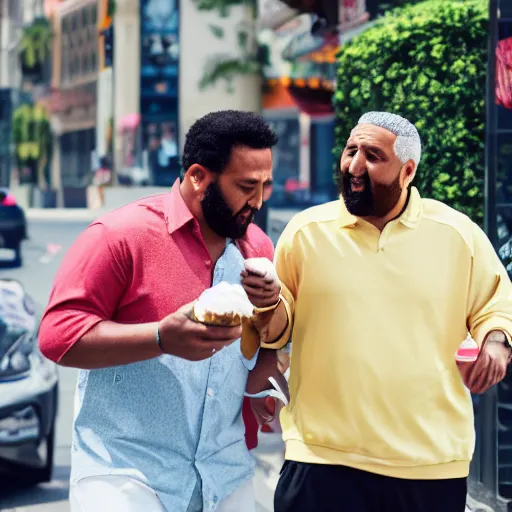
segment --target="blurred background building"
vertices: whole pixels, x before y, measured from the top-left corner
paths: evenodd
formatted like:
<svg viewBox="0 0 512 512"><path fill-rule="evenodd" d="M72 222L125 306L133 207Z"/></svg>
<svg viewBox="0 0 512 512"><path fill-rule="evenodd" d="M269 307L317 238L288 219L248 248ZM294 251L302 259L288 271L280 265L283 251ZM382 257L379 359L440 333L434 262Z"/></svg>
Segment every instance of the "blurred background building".
<svg viewBox="0 0 512 512"><path fill-rule="evenodd" d="M25 6L22 2L15 0L5 0L0 3L0 184L6 186L9 182L13 166L11 122L14 110L26 97L23 93L23 61L19 59L25 49L26 40L24 37L23 26L32 24L35 19L43 15L43 4L42 0L27 1Z"/></svg>
<svg viewBox="0 0 512 512"><path fill-rule="evenodd" d="M34 207L92 207L97 203L96 189L91 184L100 163L112 169L112 182L106 198L131 190L134 197L154 192L153 187L169 187L180 174L180 152L186 131L195 120L211 110L229 108L259 111L261 106L260 82L255 26L255 3L231 2L228 8L200 0L187 0L180 5L178 0L7 0L2 2L0 78L3 98L0 125L0 178L2 184L11 188L22 204Z"/></svg>
<svg viewBox="0 0 512 512"><path fill-rule="evenodd" d="M279 142L274 153L274 190L268 214L267 229L275 241L285 225L294 213L309 206L336 198L336 190L333 180L335 161L333 151L335 135L335 116L333 102L336 80L336 55L340 46L367 27L369 17L365 0L350 0L309 2L301 0L260 0L258 14L258 40L261 46L262 70L262 111L279 135Z"/></svg>
<svg viewBox="0 0 512 512"><path fill-rule="evenodd" d="M112 181L106 192L106 201L120 194L138 197L171 185L180 174L180 153L186 132L194 120L212 110L230 108L263 112L281 138L275 153L276 185L269 218L278 225L296 210L335 197L332 180L335 113L332 106L337 48L367 24L370 17L364 0L321 1L310 3L297 0L234 0L230 1L176 0L7 0L2 3L1 93L4 97L0 121L0 182L11 187L21 204L34 207L96 207L98 200L96 187L92 186L95 171L102 165L112 169Z"/></svg>

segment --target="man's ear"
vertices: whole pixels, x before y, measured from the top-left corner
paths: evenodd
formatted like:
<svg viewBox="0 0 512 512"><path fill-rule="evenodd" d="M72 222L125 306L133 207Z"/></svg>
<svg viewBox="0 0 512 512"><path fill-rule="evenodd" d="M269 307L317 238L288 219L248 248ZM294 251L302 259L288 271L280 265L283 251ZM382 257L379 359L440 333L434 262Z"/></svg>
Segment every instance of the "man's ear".
<svg viewBox="0 0 512 512"><path fill-rule="evenodd" d="M404 166L402 172L402 187L406 188L409 187L413 180L415 176L416 172L416 165L414 161L413 160L409 160Z"/></svg>
<svg viewBox="0 0 512 512"><path fill-rule="evenodd" d="M198 164L194 164L188 168L184 175L184 180L187 180L192 186L195 191L200 191L204 190L209 183L209 172L202 166Z"/></svg>

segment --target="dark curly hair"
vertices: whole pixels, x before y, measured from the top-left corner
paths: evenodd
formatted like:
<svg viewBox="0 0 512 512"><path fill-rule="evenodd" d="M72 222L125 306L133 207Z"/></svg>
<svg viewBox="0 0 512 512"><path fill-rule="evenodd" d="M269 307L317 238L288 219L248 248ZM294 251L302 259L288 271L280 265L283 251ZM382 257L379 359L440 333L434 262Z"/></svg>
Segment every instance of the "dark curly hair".
<svg viewBox="0 0 512 512"><path fill-rule="evenodd" d="M245 146L256 149L264 149L273 147L277 142L277 136L266 121L260 115L250 112L231 110L225 110L210 113L196 121L189 130L186 137L182 159L183 172L187 171L192 164L198 164L215 173L220 173L224 170L230 159L232 150L235 146Z"/></svg>

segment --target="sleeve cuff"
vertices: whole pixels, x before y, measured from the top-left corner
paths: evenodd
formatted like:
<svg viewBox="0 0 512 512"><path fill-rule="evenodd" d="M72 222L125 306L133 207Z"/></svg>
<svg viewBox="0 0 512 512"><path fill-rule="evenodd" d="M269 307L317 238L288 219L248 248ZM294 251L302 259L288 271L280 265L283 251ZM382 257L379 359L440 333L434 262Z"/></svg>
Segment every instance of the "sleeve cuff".
<svg viewBox="0 0 512 512"><path fill-rule="evenodd" d="M485 321L476 328L471 330L472 336L479 346L482 347L485 339L491 331L502 331L505 335L510 343L511 339L512 327L512 322L506 319L502 318L492 318Z"/></svg>
<svg viewBox="0 0 512 512"><path fill-rule="evenodd" d="M273 342L269 343L261 343L262 348L278 350L284 347L288 342L290 338L292 327L292 317L291 308L288 301L285 297L282 297L282 302L285 308L287 319L287 325L285 330L281 336Z"/></svg>

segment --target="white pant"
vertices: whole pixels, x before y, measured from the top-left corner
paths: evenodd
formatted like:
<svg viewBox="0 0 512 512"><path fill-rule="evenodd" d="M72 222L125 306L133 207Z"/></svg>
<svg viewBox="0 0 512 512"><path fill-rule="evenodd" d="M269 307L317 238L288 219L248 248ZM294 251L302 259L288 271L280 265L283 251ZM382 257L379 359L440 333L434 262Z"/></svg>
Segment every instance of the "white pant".
<svg viewBox="0 0 512 512"><path fill-rule="evenodd" d="M87 477L70 486L70 498L71 512L179 512L177 511L166 511L154 490L136 479L124 476L112 475ZM217 512L255 512L255 500L252 479L245 483L231 495L220 503Z"/></svg>

